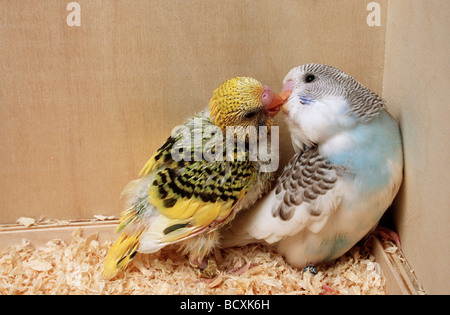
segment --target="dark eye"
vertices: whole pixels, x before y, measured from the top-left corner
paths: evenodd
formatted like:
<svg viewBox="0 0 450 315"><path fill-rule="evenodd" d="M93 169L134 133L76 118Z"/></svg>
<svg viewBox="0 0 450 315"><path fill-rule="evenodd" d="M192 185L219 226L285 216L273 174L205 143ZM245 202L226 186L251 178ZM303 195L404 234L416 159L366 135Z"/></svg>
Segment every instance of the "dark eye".
<svg viewBox="0 0 450 315"><path fill-rule="evenodd" d="M250 119L254 117L255 117L256 113L257 112L251 112L244 115L244 117L248 119Z"/></svg>
<svg viewBox="0 0 450 315"><path fill-rule="evenodd" d="M314 81L316 77L314 75L310 74L308 74L305 78L305 82L308 83L312 82Z"/></svg>

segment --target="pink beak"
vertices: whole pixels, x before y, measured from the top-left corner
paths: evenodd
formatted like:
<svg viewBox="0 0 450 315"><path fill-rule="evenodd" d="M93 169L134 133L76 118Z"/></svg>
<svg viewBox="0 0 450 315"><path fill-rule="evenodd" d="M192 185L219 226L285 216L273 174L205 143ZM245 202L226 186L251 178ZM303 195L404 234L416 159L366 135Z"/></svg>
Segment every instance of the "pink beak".
<svg viewBox="0 0 450 315"><path fill-rule="evenodd" d="M277 115L281 108L281 107L284 103L284 101L282 97L272 91L268 86L264 85L263 84L264 91L262 97L262 103L264 107L264 109L269 116L274 117Z"/></svg>

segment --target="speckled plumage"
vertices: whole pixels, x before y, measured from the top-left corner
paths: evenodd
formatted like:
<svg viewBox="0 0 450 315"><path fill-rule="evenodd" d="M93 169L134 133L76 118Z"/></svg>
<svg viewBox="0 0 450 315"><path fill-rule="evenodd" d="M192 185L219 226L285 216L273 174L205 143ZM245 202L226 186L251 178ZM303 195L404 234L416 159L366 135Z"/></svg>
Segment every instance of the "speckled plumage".
<svg viewBox="0 0 450 315"><path fill-rule="evenodd" d="M122 193L126 208L121 217L118 230L121 234L110 250L105 260L105 277L111 278L128 264L137 252L150 253L155 252L169 244L179 243L182 250L189 255L192 263L201 265L204 259L219 242L218 230L232 219L239 210L254 202L270 187L271 174L262 172L259 160L251 160L248 151L242 151L237 148L238 142L233 142L233 150L228 151L225 134L227 126L240 126L245 135L246 128L271 125L272 118L266 113L260 99L265 91L263 85L255 79L244 77L237 77L227 81L214 91L209 110L202 111L189 120L169 137L144 166L139 174L141 178L129 183ZM220 152L215 159L206 159L204 155L208 148L211 153ZM249 112L256 114L249 118L244 115ZM186 139L195 140L186 143Z"/></svg>
<svg viewBox="0 0 450 315"><path fill-rule="evenodd" d="M299 96L301 103L316 101L320 101L325 96L340 96L345 98L351 106L349 106L350 113L361 121L368 121L379 113L385 106L383 99L350 76L336 68L319 64L307 64L302 66L302 70L305 74L312 73L320 79L312 82L315 87L309 88L305 88ZM293 78L294 84L298 84L302 77Z"/></svg>
<svg viewBox="0 0 450 315"><path fill-rule="evenodd" d="M232 246L261 241L277 245L279 252L293 265L302 268L306 265L331 260L343 254L375 227L383 214L392 202L400 187L403 167L401 136L398 125L388 113L381 98L348 75L333 67L317 64L307 64L291 70L284 80L283 89L290 90L290 95L283 108L294 148L296 152L280 177L275 188L251 209L239 214L224 238L224 246Z"/></svg>
<svg viewBox="0 0 450 315"><path fill-rule="evenodd" d="M282 202L273 207L272 211L273 217L278 216L283 220L289 220L294 214L296 207L300 205L304 202L312 204L319 197L324 195L334 188L339 175L342 174L342 170L338 167L331 165L318 151L316 147L306 149L302 154L297 154L292 158L284 169L282 175L278 178L276 187L274 189L276 198ZM311 216L320 216L322 209L309 206L308 211Z"/></svg>
<svg viewBox="0 0 450 315"><path fill-rule="evenodd" d="M240 116L244 115L247 111L258 110L255 108L251 109L244 106L244 100L250 101L256 103L260 102L263 91L263 85L258 81L249 77L240 77L238 78L234 78L227 81L214 91L209 107L210 109L214 124L223 128L227 126L234 126L238 125L243 126L248 125L239 120Z"/></svg>

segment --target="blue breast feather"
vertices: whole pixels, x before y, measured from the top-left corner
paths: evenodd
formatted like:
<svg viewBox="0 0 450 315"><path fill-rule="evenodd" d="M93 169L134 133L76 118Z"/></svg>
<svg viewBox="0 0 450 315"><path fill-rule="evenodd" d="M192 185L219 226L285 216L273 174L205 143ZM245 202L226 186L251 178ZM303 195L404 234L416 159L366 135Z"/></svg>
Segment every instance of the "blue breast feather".
<svg viewBox="0 0 450 315"><path fill-rule="evenodd" d="M396 162L401 163L402 159L402 147L400 133L398 125L387 112L381 111L379 115L367 123L360 123L351 130L346 131L354 143L352 147L345 150L341 150L327 157L332 164L343 166L348 170L348 176L354 177L351 180L357 180L360 185L360 192L366 192L375 191L384 187L391 180L391 174L387 164L389 160Z"/></svg>

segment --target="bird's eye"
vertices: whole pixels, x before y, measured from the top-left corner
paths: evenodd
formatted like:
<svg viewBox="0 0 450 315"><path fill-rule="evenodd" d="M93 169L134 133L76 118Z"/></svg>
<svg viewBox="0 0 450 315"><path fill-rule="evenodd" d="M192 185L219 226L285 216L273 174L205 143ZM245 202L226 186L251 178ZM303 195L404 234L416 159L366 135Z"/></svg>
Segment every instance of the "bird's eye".
<svg viewBox="0 0 450 315"><path fill-rule="evenodd" d="M312 82L314 81L316 77L314 75L310 74L308 74L305 78L305 82L308 83Z"/></svg>
<svg viewBox="0 0 450 315"><path fill-rule="evenodd" d="M254 117L255 117L256 113L257 112L251 112L244 115L244 117L248 119L250 119Z"/></svg>

